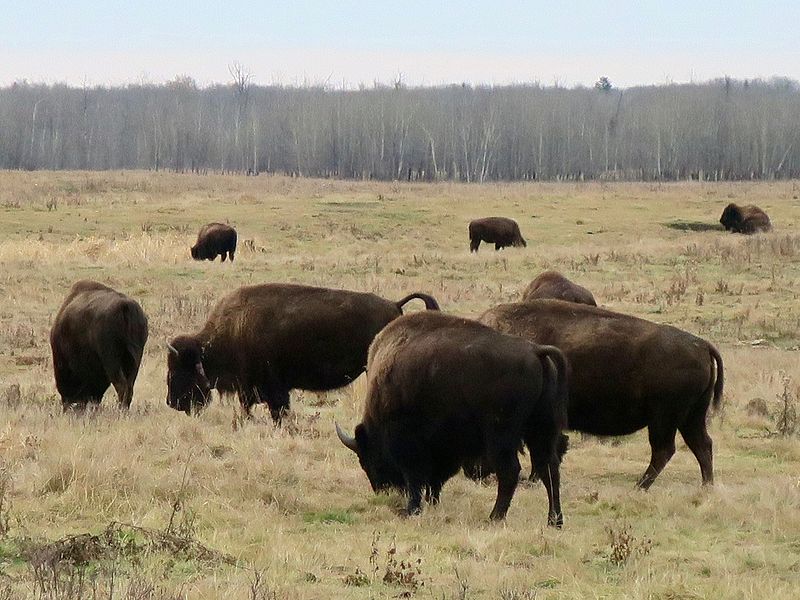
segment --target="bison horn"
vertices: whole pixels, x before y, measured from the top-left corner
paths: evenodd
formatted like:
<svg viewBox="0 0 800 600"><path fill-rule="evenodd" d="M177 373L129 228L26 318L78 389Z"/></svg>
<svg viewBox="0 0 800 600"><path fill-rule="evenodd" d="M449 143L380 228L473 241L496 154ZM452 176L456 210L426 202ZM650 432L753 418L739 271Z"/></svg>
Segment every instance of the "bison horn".
<svg viewBox="0 0 800 600"><path fill-rule="evenodd" d="M343 431L339 425L335 422L336 431L339 438L343 445L354 452L358 453L358 445L356 439Z"/></svg>
<svg viewBox="0 0 800 600"><path fill-rule="evenodd" d="M173 346L168 342L166 342L166 345L169 351L173 353L177 356L179 356L179 351Z"/></svg>

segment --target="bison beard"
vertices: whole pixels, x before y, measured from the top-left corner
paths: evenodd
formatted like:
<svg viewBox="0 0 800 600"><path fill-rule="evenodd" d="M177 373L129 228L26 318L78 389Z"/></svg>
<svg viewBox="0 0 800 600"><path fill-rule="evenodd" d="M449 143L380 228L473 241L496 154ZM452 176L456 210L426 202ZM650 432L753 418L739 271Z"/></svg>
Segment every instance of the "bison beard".
<svg viewBox="0 0 800 600"><path fill-rule="evenodd" d="M722 357L710 343L679 329L598 308L555 300L535 300L530 302L500 305L484 313L478 320L502 332L518 335L534 343L550 344L562 349L570 368L570 384L568 408L568 428L600 436L627 435L647 427L652 452L650 464L636 485L648 489L675 452L675 437L678 430L699 462L703 484L713 484L712 441L707 432L706 417L710 404L717 408L722 398L724 378Z"/></svg>
<svg viewBox="0 0 800 600"><path fill-rule="evenodd" d="M430 503L437 503L443 483L457 472L464 462L486 455L498 478L497 498L490 519L504 519L517 485L520 468L518 453L524 442L548 493L548 524L561 527L564 519L561 512L558 444L566 406L566 364L558 348L535 345L516 337L503 335L474 321L428 312L405 316L391 323L376 338L369 350L367 393L363 419L351 437L336 426L339 439L357 455L374 491L390 487L401 488L408 496L407 514L419 513L423 492Z"/></svg>
<svg viewBox="0 0 800 600"><path fill-rule="evenodd" d="M438 304L431 296L419 293L411 294L395 303L373 294L286 284L267 284L242 287L222 299L213 310L202 330L196 334L176 337L168 343L167 405L187 413L207 405L213 387L224 393L236 393L244 410L248 415L253 404L266 402L274 421L280 421L282 413L289 408L289 394L292 389L324 391L348 385L364 371L369 345L380 330L402 314L402 305L413 299L422 299L429 310L438 310Z"/></svg>
<svg viewBox="0 0 800 600"><path fill-rule="evenodd" d="M73 285L56 316L50 335L56 385L65 410L71 406L83 410L88 402L99 403L110 384L114 386L121 407L128 408L132 402L133 390L148 333L148 321L139 304L126 296L98 282L83 280Z"/></svg>

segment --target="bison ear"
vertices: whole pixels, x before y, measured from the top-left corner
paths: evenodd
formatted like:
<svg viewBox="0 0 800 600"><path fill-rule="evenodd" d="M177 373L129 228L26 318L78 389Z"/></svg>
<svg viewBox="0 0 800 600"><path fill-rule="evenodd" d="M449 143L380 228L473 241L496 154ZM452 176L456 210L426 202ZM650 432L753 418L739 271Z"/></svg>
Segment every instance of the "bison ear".
<svg viewBox="0 0 800 600"><path fill-rule="evenodd" d="M337 435L344 446L358 454L359 447L355 437L348 434L341 429L337 422L335 425Z"/></svg>

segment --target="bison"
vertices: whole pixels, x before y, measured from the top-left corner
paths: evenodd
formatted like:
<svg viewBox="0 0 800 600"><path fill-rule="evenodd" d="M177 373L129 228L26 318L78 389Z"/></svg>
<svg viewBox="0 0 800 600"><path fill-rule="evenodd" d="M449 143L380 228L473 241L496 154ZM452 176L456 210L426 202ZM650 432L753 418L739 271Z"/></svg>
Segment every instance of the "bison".
<svg viewBox="0 0 800 600"><path fill-rule="evenodd" d="M589 290L571 281L557 271L549 270L537 276L527 287L523 293L522 301L525 302L537 299L549 298L593 306L597 306L595 299Z"/></svg>
<svg viewBox="0 0 800 600"><path fill-rule="evenodd" d="M558 440L566 415L566 363L558 348L532 344L523 339L500 333L474 321L438 313L425 312L408 315L391 322L376 338L369 350L367 392L363 418L351 437L336 424L337 435L345 446L356 453L374 491L395 487L408 494L407 513L419 514L423 490L429 503L438 503L441 487L468 460L486 455L497 474L498 492L490 519L504 519L518 482L520 466L517 454L523 443L528 447L535 468L548 492L548 524L560 527L563 522L560 503Z"/></svg>
<svg viewBox="0 0 800 600"><path fill-rule="evenodd" d="M477 252L480 244L482 241L495 244L495 251L507 246L524 247L527 245L520 232L519 226L514 220L503 217L488 217L487 218L473 220L469 224L470 252Z"/></svg>
<svg viewBox="0 0 800 600"><path fill-rule="evenodd" d="M289 284L264 284L242 287L222 299L212 311L204 327L197 334L178 336L168 343L167 405L175 409L188 413L207 405L212 387L224 393L236 392L246 414L255 403L266 402L274 420L279 423L282 412L289 408L289 391L296 388L313 391L326 391L347 385L362 373L366 364L368 347L378 332L389 323L402 315L401 307L412 299L422 299L429 310L438 310L438 303L428 294L414 293L395 303L372 294Z"/></svg>
<svg viewBox="0 0 800 600"><path fill-rule="evenodd" d="M120 406L127 409L132 402L134 386L148 334L148 320L140 305L129 297L95 281L81 280L73 285L56 316L50 334L55 380L65 410L71 407L84 410L88 402L99 403L110 385L114 385Z"/></svg>
<svg viewBox="0 0 800 600"><path fill-rule="evenodd" d="M218 255L221 256L221 263L225 261L227 256L233 262L237 243L237 234L234 228L224 224L218 223L210 223L203 226L199 231L196 243L191 249L191 255L194 260L207 260L214 261Z"/></svg>
<svg viewBox="0 0 800 600"><path fill-rule="evenodd" d="M500 305L484 313L478 320L500 331L521 336L534 343L552 345L561 349L568 361L570 382L568 409L568 429L604 436L626 435L647 427L651 451L651 462L636 486L648 489L675 452L675 437L678 430L699 463L703 484L713 484L712 441L707 432L706 417L710 404L717 408L722 398L724 377L722 358L714 346L700 338L671 326L658 324L600 308L554 300L536 300L531 302Z"/></svg>
<svg viewBox="0 0 800 600"><path fill-rule="evenodd" d="M771 223L769 217L763 210L756 206L750 205L740 207L734 203L730 203L724 210L719 221L723 225L726 230L736 233L748 234L752 234L760 232L766 232L771 230Z"/></svg>

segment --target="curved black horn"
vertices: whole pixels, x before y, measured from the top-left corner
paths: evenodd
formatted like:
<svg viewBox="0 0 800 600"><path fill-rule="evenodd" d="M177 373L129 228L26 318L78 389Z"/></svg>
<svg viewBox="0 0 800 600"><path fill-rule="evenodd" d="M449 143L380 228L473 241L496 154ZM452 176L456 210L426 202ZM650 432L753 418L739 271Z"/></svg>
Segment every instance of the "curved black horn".
<svg viewBox="0 0 800 600"><path fill-rule="evenodd" d="M358 453L358 445L356 439L352 436L344 432L338 424L339 423L335 423L336 433L343 445L354 452Z"/></svg>
<svg viewBox="0 0 800 600"><path fill-rule="evenodd" d="M173 353L177 356L179 356L179 351L173 346L168 342L166 342L166 345L169 351Z"/></svg>

